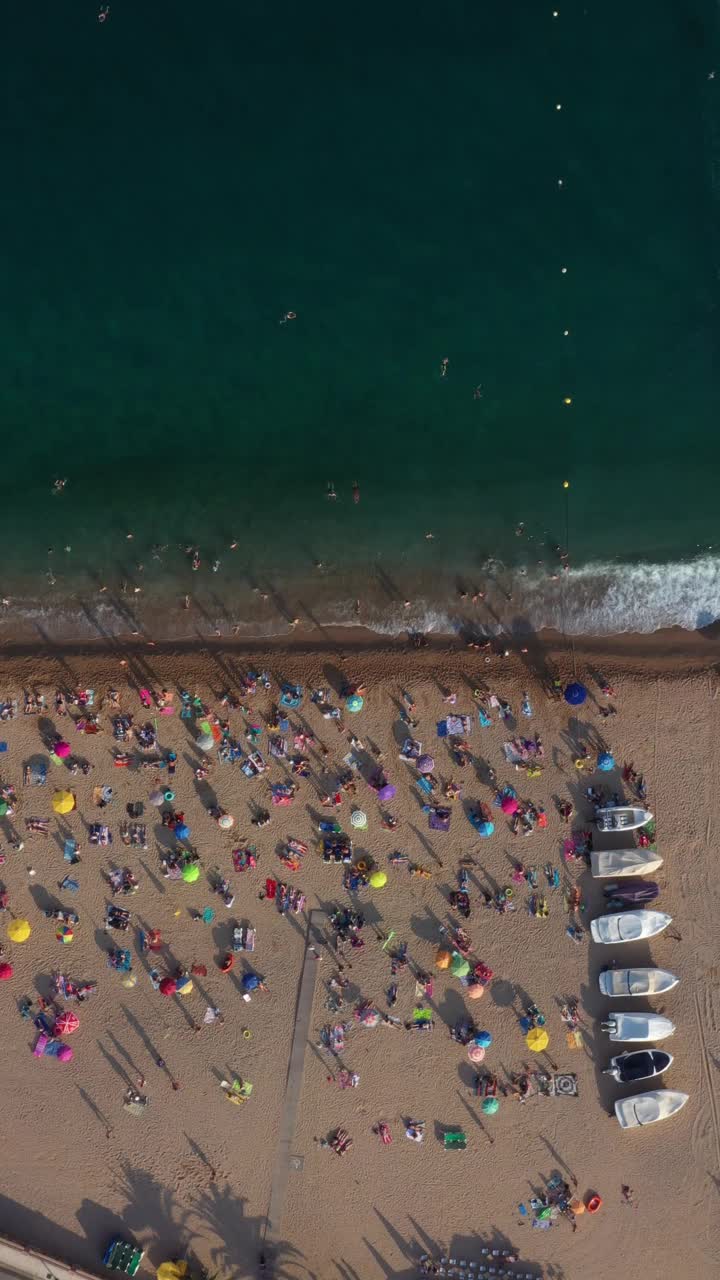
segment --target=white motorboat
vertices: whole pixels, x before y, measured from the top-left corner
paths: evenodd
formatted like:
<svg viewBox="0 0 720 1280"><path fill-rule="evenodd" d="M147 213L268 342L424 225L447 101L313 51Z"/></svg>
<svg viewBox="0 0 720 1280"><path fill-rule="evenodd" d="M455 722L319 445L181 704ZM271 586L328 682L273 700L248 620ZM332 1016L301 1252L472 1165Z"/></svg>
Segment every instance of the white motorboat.
<svg viewBox="0 0 720 1280"><path fill-rule="evenodd" d="M672 921L672 917L663 912L651 910L641 910L601 916L591 922L590 928L593 939L597 942L605 944L615 944L634 941L655 936L663 931Z"/></svg>
<svg viewBox="0 0 720 1280"><path fill-rule="evenodd" d="M619 878L625 876L640 876L652 873L662 866L664 860L652 851L636 848L617 850L591 851L591 870L593 878Z"/></svg>
<svg viewBox="0 0 720 1280"><path fill-rule="evenodd" d="M609 997L628 996L639 996L644 997L668 992L678 985L679 978L671 972L655 968L643 968L608 969L598 975L599 988L602 994Z"/></svg>
<svg viewBox="0 0 720 1280"><path fill-rule="evenodd" d="M622 1128L643 1127L669 1117L680 1111L689 1100L689 1095L675 1090L655 1090L616 1101L615 1112L617 1119Z"/></svg>
<svg viewBox="0 0 720 1280"><path fill-rule="evenodd" d="M598 808L594 816L598 827L602 831L629 831L638 829L646 825L653 819L653 813L641 807L622 806Z"/></svg>
<svg viewBox="0 0 720 1280"><path fill-rule="evenodd" d="M617 1013L609 1016L601 1025L602 1030L608 1033L610 1040L620 1042L639 1042L656 1041L672 1036L675 1031L675 1025L666 1017L652 1013Z"/></svg>

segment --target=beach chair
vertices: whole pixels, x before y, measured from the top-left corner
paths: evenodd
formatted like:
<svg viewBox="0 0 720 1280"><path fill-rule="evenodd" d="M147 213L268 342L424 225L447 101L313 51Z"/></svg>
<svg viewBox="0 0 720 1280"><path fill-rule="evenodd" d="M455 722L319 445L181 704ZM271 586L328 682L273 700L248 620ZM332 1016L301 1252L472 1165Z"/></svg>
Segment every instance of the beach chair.
<svg viewBox="0 0 720 1280"><path fill-rule="evenodd" d="M446 1131L443 1135L443 1142L444 1150L465 1150L467 1147L467 1138L464 1132L458 1129Z"/></svg>

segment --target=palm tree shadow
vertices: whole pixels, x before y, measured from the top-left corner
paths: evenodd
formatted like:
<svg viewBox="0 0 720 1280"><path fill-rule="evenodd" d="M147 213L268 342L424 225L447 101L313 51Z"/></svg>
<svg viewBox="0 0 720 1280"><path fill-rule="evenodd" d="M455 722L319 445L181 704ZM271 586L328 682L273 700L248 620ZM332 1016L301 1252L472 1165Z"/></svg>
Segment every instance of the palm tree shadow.
<svg viewBox="0 0 720 1280"><path fill-rule="evenodd" d="M202 1233L203 1229L214 1239L208 1251L213 1268L222 1275L236 1277L255 1277L258 1273L258 1264L261 1253L265 1255L271 1280L297 1280L298 1269L305 1273L304 1258L301 1252L286 1241L266 1240L267 1220L265 1216L249 1217L245 1212L246 1201L236 1193L229 1184L220 1185L213 1183L193 1200L191 1208L196 1234Z"/></svg>

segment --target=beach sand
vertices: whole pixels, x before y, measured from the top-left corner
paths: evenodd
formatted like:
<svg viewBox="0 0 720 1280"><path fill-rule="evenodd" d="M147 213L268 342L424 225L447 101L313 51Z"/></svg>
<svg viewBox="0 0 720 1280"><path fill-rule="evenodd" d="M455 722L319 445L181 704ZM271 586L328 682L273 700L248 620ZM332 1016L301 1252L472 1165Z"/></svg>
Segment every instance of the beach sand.
<svg viewBox="0 0 720 1280"><path fill-rule="evenodd" d="M130 1234L147 1247L146 1268L188 1248L220 1275L255 1276L272 1188L291 1156L281 1213L270 1234L275 1276L352 1280L414 1275L421 1251L478 1259L482 1247L514 1246L528 1274L599 1280L619 1265L631 1275L711 1277L720 1263L715 1207L720 1154L717 1098L720 1018L715 842L719 831L716 643L712 638L672 635L590 643L575 658L592 694L577 711L547 697L541 685L551 671L572 676L572 658L562 648L490 659L443 641L426 650L339 643L245 654L220 647L91 651L17 649L6 657L0 694L19 697L30 686L47 694L49 720L95 768L77 779L51 763L46 789L22 787L23 763L39 753L50 726L33 715L0 726L2 782L16 785L21 800L15 818L0 820L11 912L33 925L27 944L4 944L16 975L2 986L5 1184L0 1199L0 1231L93 1270L112 1233ZM269 828L250 827L250 806L269 797L264 778L250 783L235 766L214 764L207 787L195 783L193 732L178 716L158 718L161 745L179 753L174 789L206 872L217 866L234 881L235 904L228 912L203 877L194 887L161 878L158 850L168 837L147 802L156 774L112 768L109 712L97 737L79 735L52 711L55 687L121 688L124 708L144 722L136 685L185 687L217 706L217 695L249 667L329 689L348 677L368 683L366 707L339 732L306 699L299 716L328 745L330 769L349 751L348 730L378 745L398 794L391 807L401 822L396 833L381 829L375 795L360 781L355 799L370 821L355 843L389 872L385 890L357 895L367 921L364 949L346 954L349 1000L339 1016L328 1011L326 982L338 971L327 947L306 958L306 916L285 917L258 896L267 876L284 877L275 849L290 834L311 844L300 874L285 876L307 894L307 911L346 904L341 867L324 865L316 853L316 816L336 817L348 831L351 803L320 811L315 779L303 780L293 808L275 810ZM549 893L550 917L541 921L528 915L529 890L515 886L516 913L504 916L481 907L480 889L508 883L514 859L541 870L548 861L582 889L587 919L597 913L603 892L580 866L565 870L560 851L566 832L554 799L571 797L589 825L579 792L602 775L580 775L572 763L579 740L596 750L601 739L644 774L659 832L661 907L672 915L682 942L663 935L645 945L609 949L568 939L562 889ZM668 1085L691 1095L683 1114L645 1132L621 1132L611 1104L622 1091L600 1074L612 1051L598 1024L610 1005L598 995L597 972L607 962L642 964L650 960L681 975L680 987L653 1005L676 1023ZM497 1116L482 1116L466 1052L447 1031L465 1011L494 1036L484 1064L502 1080L528 1059L517 1015L530 999L546 1013L553 1062L578 1076L579 1098L502 1099ZM206 964L189 998L167 1000L154 992L131 935L137 986L127 991L104 955L122 936L103 933L108 868L125 864L137 872L141 891L122 902L137 925L161 928L167 945L158 966ZM472 690L483 686L509 700L517 714L522 690L530 692L534 719L518 719L517 732L541 733L546 753L544 776L530 781L503 764L502 743L513 734L497 721L469 738L477 764L456 770L434 728L447 711L441 689L458 691L457 711L473 711ZM99 993L81 1006L72 1064L32 1058L33 1027L16 1013L20 997L47 994L49 975L59 967L76 979L98 979ZM432 969L441 925L452 922L447 899L462 858L470 858L473 950L496 974L483 1000L471 1004L458 981ZM437 776L464 784L448 833L429 832L408 765L397 759L401 690L410 688L417 704L418 737L435 756ZM398 975L397 1016L408 1019L414 1004L413 967L434 971L432 1034L354 1025L351 1008L361 995L383 1008L392 976L374 926L407 943L411 968ZM499 814L493 838L479 840L463 814L463 800L491 800L482 762L548 811L548 829L515 839ZM517 1209L558 1170L584 1197L602 1195L602 1211L540 1232ZM286 1146L281 1125L302 963L317 966L314 996L293 1133ZM229 942L229 920L251 921L259 939L251 962L270 987L245 1004L239 988L240 959L228 976L216 967ZM322 1026L341 1017L352 1023L342 1063L360 1074L360 1087L343 1091L326 1078L339 1065L315 1048ZM149 851L124 848L118 835L128 801L146 804ZM82 917L71 946L60 946L42 908L58 900ZM573 995L582 1001L583 1048L568 1048L558 1003ZM230 855L242 836L253 839L261 855L257 869L234 875ZM252 1098L239 1108L227 1102L218 1082L235 1072L254 1083ZM121 1095L142 1074L150 1101L144 1118L125 1113ZM51 816L52 787L70 784L80 808L63 820ZM598 716L597 664L617 689L615 717ZM88 846L86 823L107 820L115 837L111 851ZM317 1143L343 1125L355 1142L342 1160ZM386 864L396 848L433 873L428 881ZM444 1152L438 1133L459 1124L468 1136L466 1152ZM221 833L205 809L214 798L237 818L234 832ZM81 864L64 863L60 843L66 830L81 840ZM422 1146L404 1139L402 1116L427 1124ZM51 817L49 838L23 834L29 816ZM93 808L92 789L102 783L115 788L109 809ZM57 892L64 874L76 871L81 888L74 897ZM395 1140L386 1148L371 1129L382 1118ZM203 1025L205 1008L220 1006L225 1024ZM277 691L251 702L264 720ZM8 850L13 826L26 843L22 853ZM190 917L207 906L217 913L209 926ZM622 1204L621 1183L632 1186L636 1207ZM233 711L231 727L240 737L246 717ZM286 769L275 761L266 777L280 781Z"/></svg>

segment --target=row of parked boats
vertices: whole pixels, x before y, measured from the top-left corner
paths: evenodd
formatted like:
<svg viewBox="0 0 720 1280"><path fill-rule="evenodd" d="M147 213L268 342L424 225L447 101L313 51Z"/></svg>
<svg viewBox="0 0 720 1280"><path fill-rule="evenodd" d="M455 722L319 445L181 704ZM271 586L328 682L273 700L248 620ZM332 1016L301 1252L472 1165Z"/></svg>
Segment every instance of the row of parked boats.
<svg viewBox="0 0 720 1280"><path fill-rule="evenodd" d="M610 905L621 909L592 920L590 928L593 941L605 945L615 945L657 936L672 923L672 918L664 912L648 909L627 909L653 900L659 895L659 886L651 882L630 879L655 872L664 862L651 849L633 848L592 852L591 871L594 878L617 880L604 889ZM680 980L673 972L657 968L604 969L598 979L601 993L608 997L650 997L671 991ZM642 1127L676 1114L688 1102L688 1094L673 1090L657 1089L615 1101L615 1116L622 1128ZM609 1016L601 1026L612 1041L626 1043L655 1042L671 1036L676 1029L671 1020L658 1014L623 1012ZM673 1055L663 1050L649 1048L625 1052L613 1058L605 1072L621 1084L637 1083L660 1075L672 1065ZM653 816L647 809L621 806L596 811L596 822L600 831L617 832L637 830L649 823Z"/></svg>

